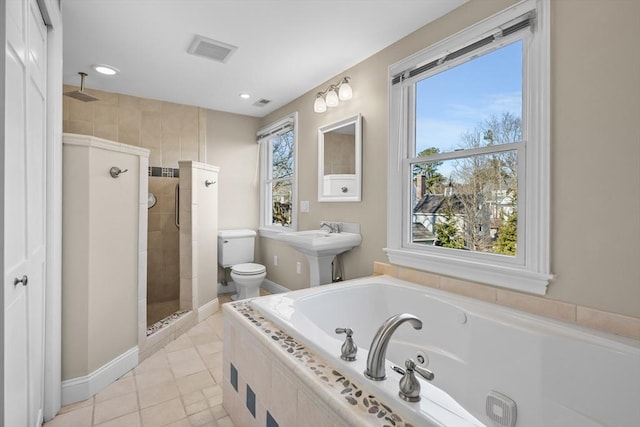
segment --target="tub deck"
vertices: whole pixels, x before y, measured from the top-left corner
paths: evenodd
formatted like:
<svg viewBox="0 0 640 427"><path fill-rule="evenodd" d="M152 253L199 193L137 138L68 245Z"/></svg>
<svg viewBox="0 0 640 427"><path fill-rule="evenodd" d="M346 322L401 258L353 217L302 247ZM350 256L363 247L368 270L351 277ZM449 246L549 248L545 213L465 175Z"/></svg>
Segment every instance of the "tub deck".
<svg viewBox="0 0 640 427"><path fill-rule="evenodd" d="M636 408L640 398L640 341L608 334L421 286L386 276L378 276L261 298L252 301L250 305L271 322L351 379L360 383L408 417L431 416L435 405L474 425L493 424L487 413L487 398L493 390L505 395L517 404L517 426L621 426L640 425L640 411ZM404 325L397 329L387 351L387 381L369 382L362 374L366 363L367 349L377 329L387 317L402 312L414 314L422 319L424 327L418 331ZM403 366L408 357L416 359L418 355L424 356L435 375L434 382L421 381L423 401L414 405L397 398L399 375L389 368L394 365ZM344 337L335 335L335 327L348 327L354 330L353 337L359 348L356 362L344 362L338 358Z"/></svg>

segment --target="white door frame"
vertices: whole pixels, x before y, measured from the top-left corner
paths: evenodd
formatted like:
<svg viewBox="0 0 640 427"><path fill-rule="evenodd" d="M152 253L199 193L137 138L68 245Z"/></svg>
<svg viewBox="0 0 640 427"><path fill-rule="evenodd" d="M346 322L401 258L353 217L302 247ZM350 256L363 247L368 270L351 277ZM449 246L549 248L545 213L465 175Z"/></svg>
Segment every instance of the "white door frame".
<svg viewBox="0 0 640 427"><path fill-rule="evenodd" d="M47 101L47 145L46 160L47 164L46 189L47 211L46 219L47 241L46 264L45 325L44 414L45 421L54 417L61 407L61 277L62 171L62 130L63 120L62 109L63 75L63 31L61 11L58 0L36 0L39 6L48 30Z"/></svg>

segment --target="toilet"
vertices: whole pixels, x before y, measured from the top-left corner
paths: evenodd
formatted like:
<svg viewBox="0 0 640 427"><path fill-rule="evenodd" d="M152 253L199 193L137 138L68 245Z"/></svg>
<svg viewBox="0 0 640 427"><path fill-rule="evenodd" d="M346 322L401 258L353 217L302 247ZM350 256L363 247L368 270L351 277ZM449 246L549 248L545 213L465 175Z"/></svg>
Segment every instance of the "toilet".
<svg viewBox="0 0 640 427"><path fill-rule="evenodd" d="M238 300L257 297L259 296L259 289L266 275L266 268L264 265L253 263L256 231L247 229L241 229L237 230L220 230L218 233L218 264L224 268L231 268L231 277L236 286Z"/></svg>

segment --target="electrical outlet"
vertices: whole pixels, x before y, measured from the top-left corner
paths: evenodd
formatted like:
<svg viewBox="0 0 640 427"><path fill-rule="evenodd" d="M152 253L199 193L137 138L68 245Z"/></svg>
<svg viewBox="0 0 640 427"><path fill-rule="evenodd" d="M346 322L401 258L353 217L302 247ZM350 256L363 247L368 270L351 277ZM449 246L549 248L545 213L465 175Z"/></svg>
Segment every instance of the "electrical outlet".
<svg viewBox="0 0 640 427"><path fill-rule="evenodd" d="M277 255L274 255L273 260L273 265L276 266L278 265L278 259Z"/></svg>
<svg viewBox="0 0 640 427"><path fill-rule="evenodd" d="M297 274L301 274L301 262L297 262L296 265L296 270Z"/></svg>

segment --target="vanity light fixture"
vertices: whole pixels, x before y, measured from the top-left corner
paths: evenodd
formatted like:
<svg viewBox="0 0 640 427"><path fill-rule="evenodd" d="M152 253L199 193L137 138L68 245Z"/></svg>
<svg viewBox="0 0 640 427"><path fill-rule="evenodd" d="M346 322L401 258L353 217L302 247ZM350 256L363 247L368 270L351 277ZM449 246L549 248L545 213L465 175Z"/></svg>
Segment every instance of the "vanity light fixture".
<svg viewBox="0 0 640 427"><path fill-rule="evenodd" d="M330 85L325 91L317 93L314 103L314 112L318 113L322 113L326 111L328 107L335 107L339 105L340 101L346 101L352 99L353 92L349 83L350 77L344 77L339 83Z"/></svg>
<svg viewBox="0 0 640 427"><path fill-rule="evenodd" d="M97 72L101 74L111 76L115 75L119 73L118 69L109 65L103 64L94 64L90 67L93 69Z"/></svg>

